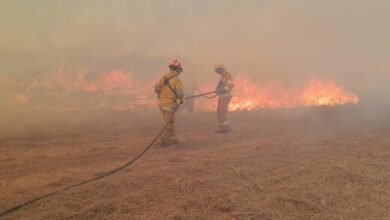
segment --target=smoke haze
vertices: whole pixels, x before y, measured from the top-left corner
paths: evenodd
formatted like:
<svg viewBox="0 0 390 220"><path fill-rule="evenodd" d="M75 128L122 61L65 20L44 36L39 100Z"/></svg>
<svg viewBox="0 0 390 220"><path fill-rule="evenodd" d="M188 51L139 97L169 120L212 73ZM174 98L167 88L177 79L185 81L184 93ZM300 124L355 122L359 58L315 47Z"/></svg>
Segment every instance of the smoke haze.
<svg viewBox="0 0 390 220"><path fill-rule="evenodd" d="M112 1L64 1L42 0L37 1L3 0L0 6L1 25L0 36L0 105L3 109L2 116L14 111L49 108L72 111L81 106L90 109L103 109L107 106L132 108L129 103L135 101L148 104L143 98L152 94L152 82L167 71L167 63L173 58L181 59L184 67L184 79L188 86L195 78L198 84L217 81L217 76L213 72L213 66L222 61L235 76L244 75L251 78L256 83L276 82L288 86L301 86L314 77L334 80L348 90L366 99L380 95L389 94L388 84L389 80L390 34L390 3L385 0L366 1L360 0L328 1L278 1L272 0L250 1L217 0L209 1L159 1L155 0L129 1L120 0Z"/></svg>

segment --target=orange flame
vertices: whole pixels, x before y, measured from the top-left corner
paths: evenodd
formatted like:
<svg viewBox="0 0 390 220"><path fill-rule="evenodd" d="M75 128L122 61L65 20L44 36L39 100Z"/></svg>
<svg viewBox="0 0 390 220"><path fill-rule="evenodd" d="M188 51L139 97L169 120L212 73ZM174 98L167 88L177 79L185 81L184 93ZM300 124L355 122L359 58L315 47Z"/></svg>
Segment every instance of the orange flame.
<svg viewBox="0 0 390 220"><path fill-rule="evenodd" d="M126 71L119 69L102 74L98 79L86 71L66 72L62 65L56 72L44 78L33 80L27 87L27 91L31 93L36 89L44 89L47 93L55 96L63 102L64 107L60 107L57 111L78 111L86 108L94 110L134 110L140 107L157 107L156 100L152 89L155 82L145 82L135 79L131 71ZM88 105L76 104L72 101L79 99L79 102L83 102L83 92L90 95L86 97L94 97L93 100L89 100Z"/></svg>
<svg viewBox="0 0 390 220"><path fill-rule="evenodd" d="M305 88L301 98L303 105L331 105L354 104L358 103L359 100L357 96L354 94L346 92L342 87L338 86L335 82L331 81L323 82L315 80L312 80Z"/></svg>
<svg viewBox="0 0 390 220"><path fill-rule="evenodd" d="M29 103L30 97L24 94L17 94L13 96L9 101L9 105L22 105L27 103L28 101Z"/></svg>
<svg viewBox="0 0 390 220"><path fill-rule="evenodd" d="M65 72L63 67L59 67L61 68L53 74L45 77L36 79L29 83L21 83L10 81L7 85L12 87L15 92L9 96L8 105L17 107L28 103L31 106L38 106L42 108L55 109L59 111L104 110L142 110L145 108L157 108L157 100L153 91L153 85L158 80L153 80L146 82L135 79L130 71L119 70L114 70L103 74L98 77L87 72L89 71ZM348 92L331 80L311 80L306 85L301 88L287 88L275 83L260 86L248 78L240 76L234 79L233 97L229 107L231 111L248 110L254 110L264 108L289 108L302 106L339 105L350 103L358 103L359 99L356 95ZM215 100L211 100L199 98L196 105L199 110L208 111L215 111L217 104ZM47 102L39 104L32 102L39 99L34 98L35 97L44 94ZM200 89L204 91L210 91L215 88L212 86L207 86Z"/></svg>
<svg viewBox="0 0 390 220"><path fill-rule="evenodd" d="M252 110L264 108L289 108L303 106L341 105L351 103L355 104L359 101L358 97L354 94L346 92L343 88L339 86L333 81L329 81L311 80L303 89L291 88L287 89L277 84L270 84L261 88L252 82L247 78L239 77L235 79L235 86L233 89L233 97L229 107L230 111L248 110ZM204 100L200 100L198 106L203 110L210 111L216 109L216 102L211 102ZM211 90L203 88L203 90Z"/></svg>
<svg viewBox="0 0 390 220"><path fill-rule="evenodd" d="M61 71L56 76L55 82L65 89L72 91L82 91L90 93L96 93L100 92L106 95L135 95L142 94L145 90L143 84L133 78L131 73L127 73L122 70L114 70L107 73L98 79L94 81L88 81L87 79L88 73L84 72L76 74L66 74Z"/></svg>

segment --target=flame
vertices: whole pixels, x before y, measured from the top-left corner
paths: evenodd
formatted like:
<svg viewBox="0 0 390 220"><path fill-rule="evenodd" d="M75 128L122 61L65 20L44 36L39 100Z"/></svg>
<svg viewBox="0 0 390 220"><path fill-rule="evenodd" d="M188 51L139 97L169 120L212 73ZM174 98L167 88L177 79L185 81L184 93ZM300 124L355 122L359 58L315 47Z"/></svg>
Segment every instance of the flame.
<svg viewBox="0 0 390 220"><path fill-rule="evenodd" d="M132 72L118 69L97 75L89 73L88 71L66 71L61 66L57 71L44 77L28 82L5 81L12 92L8 97L8 105L17 107L28 103L29 106L41 109L49 109L61 112L88 110L143 110L146 108L152 108L157 109L157 100L153 91L153 86L157 79L148 81L142 81L134 78ZM355 94L346 91L334 81L330 80L311 80L307 84L300 88L289 88L276 83L270 83L260 86L247 77L239 76L234 81L233 96L229 107L231 111L249 110L254 110L264 108L289 108L303 106L340 105L350 103L358 103L359 99ZM196 105L198 110L209 111L215 111L217 103L213 100L199 98ZM199 89L203 91L210 91L214 89L214 86L206 86ZM44 102L38 103L33 103L37 101L44 100Z"/></svg>
<svg viewBox="0 0 390 220"><path fill-rule="evenodd" d="M99 78L85 70L77 71L65 71L62 65L59 69L50 75L33 81L29 83L26 89L29 93L34 93L35 90L42 90L56 99L60 100L62 104L57 109L58 112L79 111L84 109L95 110L134 110L140 107L157 107L156 100L152 89L155 81L146 82L135 79L131 71L126 71L121 69L117 69L101 74Z"/></svg>
<svg viewBox="0 0 390 220"><path fill-rule="evenodd" d="M261 87L253 83L250 79L243 77L238 77L235 81L235 86L233 89L233 95L232 100L229 106L229 111L250 110L254 110L264 108L290 108L304 106L321 106L325 105L329 106L346 104L350 103L355 104L359 101L358 97L354 94L345 91L342 87L337 85L334 81L328 80L310 80L302 89L298 88L285 88L278 84L271 84ZM199 105L198 105L202 110L211 111L216 109L216 102L208 102L205 100L200 100ZM213 87L205 87L201 90L209 90Z"/></svg>
<svg viewBox="0 0 390 220"><path fill-rule="evenodd" d="M339 86L333 81L322 82L317 80L312 80L305 88L301 98L303 105L328 105L332 106L334 105L351 104L355 104L359 101L358 97L354 94L346 92L343 88Z"/></svg>
<svg viewBox="0 0 390 220"><path fill-rule="evenodd" d="M27 103L28 101L29 103L30 97L24 94L17 94L12 97L11 98L9 101L9 105L22 105Z"/></svg>
<svg viewBox="0 0 390 220"><path fill-rule="evenodd" d="M64 89L70 91L81 91L89 93L102 93L106 95L137 95L142 94L145 90L142 82L135 80L130 72L126 72L122 70L114 70L104 74L101 77L94 81L87 81L88 72L82 72L77 74L73 74L65 73L61 71L55 77L55 83L60 85Z"/></svg>

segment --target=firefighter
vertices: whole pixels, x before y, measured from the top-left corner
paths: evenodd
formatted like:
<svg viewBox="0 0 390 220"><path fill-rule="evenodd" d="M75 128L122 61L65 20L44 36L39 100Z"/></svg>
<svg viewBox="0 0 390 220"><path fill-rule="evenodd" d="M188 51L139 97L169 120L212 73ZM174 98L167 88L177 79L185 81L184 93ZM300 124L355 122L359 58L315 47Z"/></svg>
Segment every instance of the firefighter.
<svg viewBox="0 0 390 220"><path fill-rule="evenodd" d="M175 113L179 105L183 103L184 97L182 79L181 81L180 75L183 70L181 64L178 60L174 60L169 64L170 72L161 77L159 81L155 86L155 92L157 93L159 100L159 107L162 113L164 124L168 123L167 127L162 135L161 140L161 145L166 146L178 143L178 141L175 137Z"/></svg>
<svg viewBox="0 0 390 220"><path fill-rule="evenodd" d="M220 75L220 80L216 89L218 96L217 117L219 125L218 128L217 133L227 133L231 131L231 129L227 116L229 104L232 98L232 93L231 93L234 86L231 73L228 72L223 64L219 64L215 66L215 72Z"/></svg>

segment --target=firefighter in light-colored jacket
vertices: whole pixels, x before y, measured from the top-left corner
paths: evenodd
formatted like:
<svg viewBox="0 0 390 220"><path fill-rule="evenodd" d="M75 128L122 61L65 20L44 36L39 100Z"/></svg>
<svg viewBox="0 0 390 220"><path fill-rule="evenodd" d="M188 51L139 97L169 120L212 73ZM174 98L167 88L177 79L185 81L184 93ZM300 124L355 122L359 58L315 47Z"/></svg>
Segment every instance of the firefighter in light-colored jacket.
<svg viewBox="0 0 390 220"><path fill-rule="evenodd" d="M229 104L232 98L232 90L234 86L232 77L231 73L228 72L223 64L219 64L215 66L215 72L221 76L220 80L216 89L217 93L219 96L218 101L217 112L217 116L219 125L218 128L217 133L227 133L231 131L231 129L227 116Z"/></svg>
<svg viewBox="0 0 390 220"><path fill-rule="evenodd" d="M159 100L159 107L162 113L164 124L169 123L161 138L161 144L166 146L178 143L178 141L175 137L175 113L180 103L182 103L184 99L183 86L180 74L183 70L181 64L178 60L174 60L169 64L170 72L161 77L159 81L155 86L155 92L157 93Z"/></svg>

